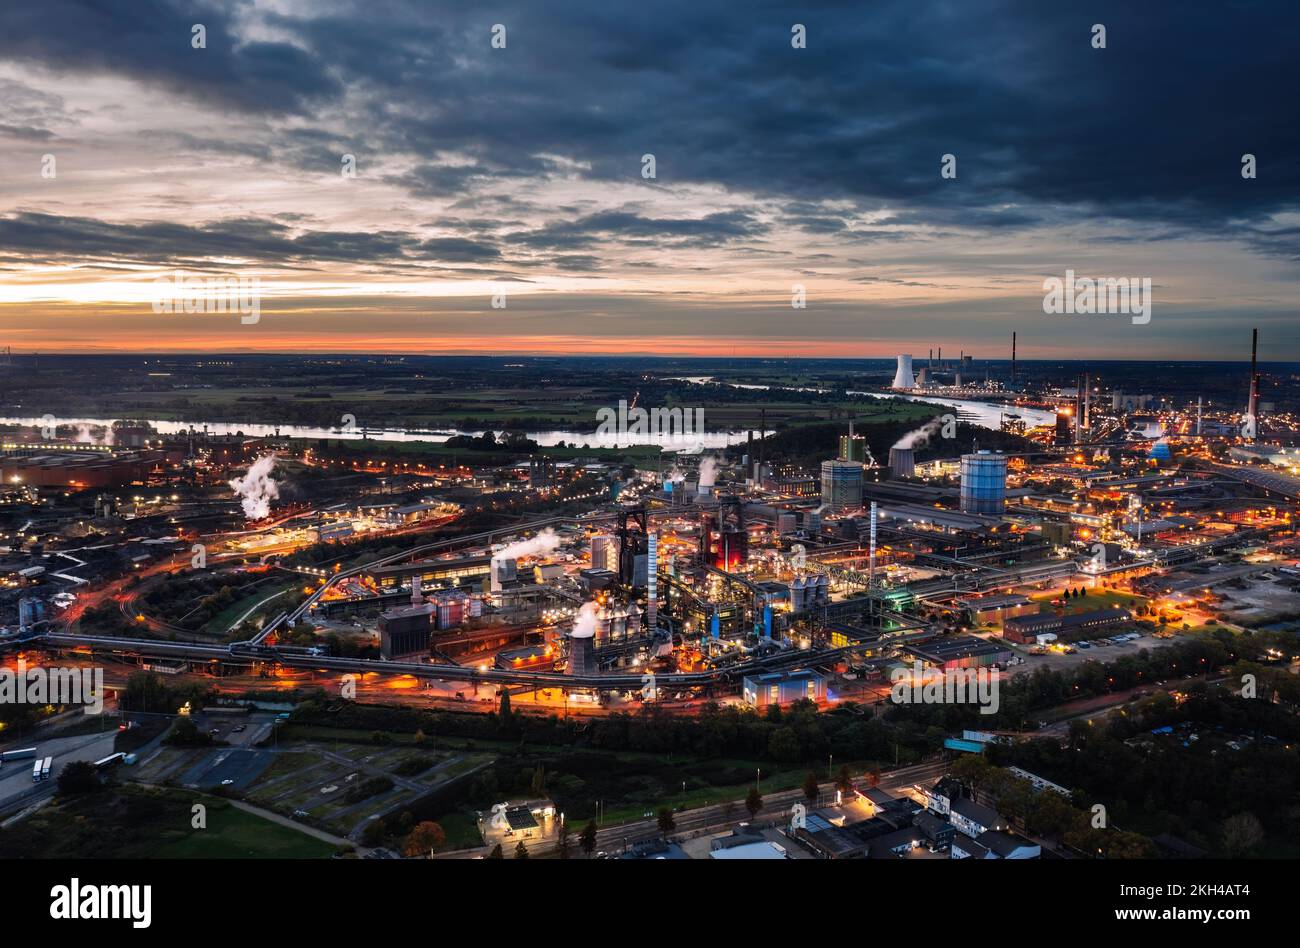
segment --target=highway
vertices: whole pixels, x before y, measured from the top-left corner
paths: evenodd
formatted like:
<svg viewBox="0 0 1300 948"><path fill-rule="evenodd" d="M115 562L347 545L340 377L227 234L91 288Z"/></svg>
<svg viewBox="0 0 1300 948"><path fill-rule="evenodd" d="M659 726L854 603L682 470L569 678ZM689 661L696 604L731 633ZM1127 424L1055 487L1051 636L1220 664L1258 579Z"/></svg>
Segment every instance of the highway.
<svg viewBox="0 0 1300 948"><path fill-rule="evenodd" d="M28 646L74 649L90 648L150 657L176 657L199 661L268 661L288 667L357 673L407 674L420 679L525 685L538 687L640 690L645 681L645 673L576 676L564 673L405 662L314 655L268 646L245 646L242 642L229 647L192 643L82 635L52 632L24 641ZM722 683L736 683L743 675L775 671L793 665L802 666L834 661L844 654L863 648L862 644L831 649L782 651L763 659L704 672L655 674L656 687L702 687Z"/></svg>

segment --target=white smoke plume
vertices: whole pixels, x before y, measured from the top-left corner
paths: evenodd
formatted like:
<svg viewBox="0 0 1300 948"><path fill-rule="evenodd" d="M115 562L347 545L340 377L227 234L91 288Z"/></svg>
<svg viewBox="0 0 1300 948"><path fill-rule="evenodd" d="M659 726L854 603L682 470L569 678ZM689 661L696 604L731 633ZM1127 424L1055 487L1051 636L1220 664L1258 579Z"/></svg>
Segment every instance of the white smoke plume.
<svg viewBox="0 0 1300 948"><path fill-rule="evenodd" d="M244 477L231 480L229 485L241 499L241 504L246 517L250 520L258 520L266 518L270 512L270 502L279 497L278 483L269 476L277 459L272 453L258 458L250 467Z"/></svg>
<svg viewBox="0 0 1300 948"><path fill-rule="evenodd" d="M701 460L699 466L699 473L698 484L700 488L711 487L715 485L718 465L716 458L710 455L705 455Z"/></svg>
<svg viewBox="0 0 1300 948"><path fill-rule="evenodd" d="M925 446L938 431L943 421L943 416L937 416L920 428L906 434L892 446L897 449L911 449Z"/></svg>
<svg viewBox="0 0 1300 948"><path fill-rule="evenodd" d="M561 544L561 539L552 528L546 528L530 539L521 540L506 545L492 554L492 560L497 561L509 559L517 559L524 556L542 556L555 550Z"/></svg>
<svg viewBox="0 0 1300 948"><path fill-rule="evenodd" d="M581 606L575 619L571 633L571 637L580 638L589 638L595 635L600 606L595 602L590 600Z"/></svg>

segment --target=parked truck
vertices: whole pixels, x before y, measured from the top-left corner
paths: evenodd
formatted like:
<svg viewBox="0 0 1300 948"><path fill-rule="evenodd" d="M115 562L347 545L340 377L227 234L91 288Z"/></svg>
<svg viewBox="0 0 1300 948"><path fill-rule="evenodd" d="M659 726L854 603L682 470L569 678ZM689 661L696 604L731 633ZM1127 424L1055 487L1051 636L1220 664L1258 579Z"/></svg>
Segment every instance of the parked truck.
<svg viewBox="0 0 1300 948"><path fill-rule="evenodd" d="M32 778L34 782L39 782L41 778L42 765L43 761L38 759L33 762L33 769Z"/></svg>
<svg viewBox="0 0 1300 948"><path fill-rule="evenodd" d="M16 749L0 753L0 764L15 760L28 759L34 758L36 754L36 748L32 748Z"/></svg>
<svg viewBox="0 0 1300 948"><path fill-rule="evenodd" d="M46 756L41 765L40 779L45 780L49 778L51 774L52 762L52 756Z"/></svg>

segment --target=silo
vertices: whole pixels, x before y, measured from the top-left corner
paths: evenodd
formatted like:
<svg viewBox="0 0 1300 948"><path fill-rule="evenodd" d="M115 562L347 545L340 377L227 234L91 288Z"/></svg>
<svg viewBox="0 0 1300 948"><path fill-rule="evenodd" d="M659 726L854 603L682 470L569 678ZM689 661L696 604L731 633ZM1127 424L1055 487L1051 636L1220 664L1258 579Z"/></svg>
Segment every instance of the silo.
<svg viewBox="0 0 1300 948"><path fill-rule="evenodd" d="M964 513L991 515L1001 515L1005 509L1007 459L1004 455L984 450L977 453L963 455L961 461L960 509Z"/></svg>

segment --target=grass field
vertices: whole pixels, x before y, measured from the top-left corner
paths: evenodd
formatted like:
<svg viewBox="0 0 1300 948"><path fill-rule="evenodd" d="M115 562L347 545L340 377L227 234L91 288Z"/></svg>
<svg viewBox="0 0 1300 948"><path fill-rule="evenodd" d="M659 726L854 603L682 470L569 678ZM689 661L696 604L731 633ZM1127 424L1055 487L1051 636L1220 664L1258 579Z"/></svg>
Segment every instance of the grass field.
<svg viewBox="0 0 1300 948"><path fill-rule="evenodd" d="M331 844L242 810L225 801L208 800L207 828L182 834L166 833L155 849L149 855L155 858L259 858L304 859L327 858L336 850Z"/></svg>
<svg viewBox="0 0 1300 948"><path fill-rule="evenodd" d="M127 784L69 798L61 798L21 821L0 832L0 858L197 858L220 859L265 858L296 859L330 858L335 846L238 808L227 800L180 790ZM206 827L194 828L194 804L206 806Z"/></svg>
<svg viewBox="0 0 1300 948"><path fill-rule="evenodd" d="M1150 601L1143 596L1121 591L1100 589L1088 589L1086 596L1065 600L1065 613L1069 615L1115 607L1133 610L1135 606L1142 606ZM1040 611L1045 613L1054 612L1056 608L1050 603L1055 595L1049 593L1030 597L1040 605Z"/></svg>

